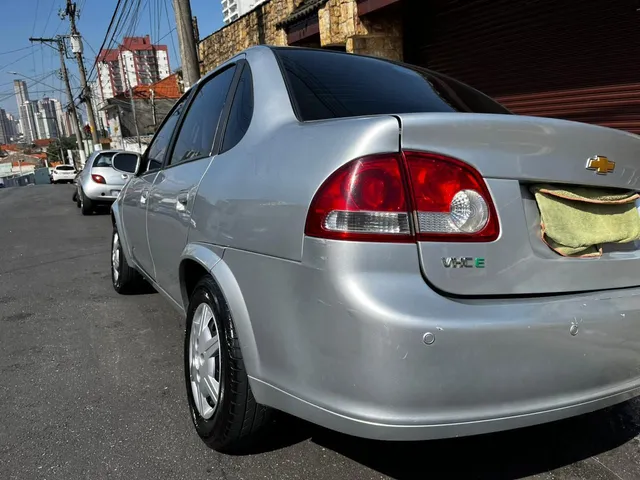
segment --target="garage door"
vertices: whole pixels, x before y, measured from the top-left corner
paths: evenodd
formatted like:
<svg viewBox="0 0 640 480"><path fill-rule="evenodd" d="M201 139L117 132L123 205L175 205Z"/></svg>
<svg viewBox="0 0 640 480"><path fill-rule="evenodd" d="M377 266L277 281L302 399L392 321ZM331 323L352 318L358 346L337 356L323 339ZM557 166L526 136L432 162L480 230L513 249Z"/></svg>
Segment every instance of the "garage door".
<svg viewBox="0 0 640 480"><path fill-rule="evenodd" d="M422 50L422 56L430 68L450 75L481 90L499 100L516 113L561 118L598 124L640 133L640 14L637 0L583 0L579 2L547 0L431 0L431 12L429 20L429 38Z"/></svg>

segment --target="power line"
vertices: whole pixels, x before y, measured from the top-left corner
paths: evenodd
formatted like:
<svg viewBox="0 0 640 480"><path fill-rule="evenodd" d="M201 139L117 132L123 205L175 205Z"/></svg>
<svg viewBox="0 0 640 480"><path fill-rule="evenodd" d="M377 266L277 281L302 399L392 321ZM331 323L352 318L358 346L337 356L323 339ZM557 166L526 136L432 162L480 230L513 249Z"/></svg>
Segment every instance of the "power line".
<svg viewBox="0 0 640 480"><path fill-rule="evenodd" d="M124 0L118 0L115 8L111 18L104 38L99 50L97 51L101 52L104 48L108 38L109 34L117 16L118 16L118 11L123 1ZM90 72L89 76L90 78L92 74L96 67L98 60L97 56L96 59ZM122 11L120 17L120 19L122 15Z"/></svg>
<svg viewBox="0 0 640 480"><path fill-rule="evenodd" d="M179 50L176 49L175 42L172 34L171 36L171 43L173 48L174 56L181 60L181 56L180 55ZM171 28L169 9L167 4L167 0L163 0L164 2L165 10L167 21L169 28ZM181 61L177 64L176 68L180 66L181 65ZM173 29L177 29L177 24ZM168 33L171 33L171 29L170 32Z"/></svg>
<svg viewBox="0 0 640 480"><path fill-rule="evenodd" d="M34 15L33 25L32 30L32 35L30 36L34 36L35 32L35 29L38 17L38 12L40 0L36 0L36 5Z"/></svg>
<svg viewBox="0 0 640 480"><path fill-rule="evenodd" d="M52 0L51 8L50 8L46 23L43 29L43 37L46 32L46 29L51 19L55 6L57 0Z"/></svg>
<svg viewBox="0 0 640 480"><path fill-rule="evenodd" d="M33 51L26 56L24 56L14 61L4 65L0 67L0 71L5 69L6 68L27 58L34 55L35 53L35 51Z"/></svg>
<svg viewBox="0 0 640 480"><path fill-rule="evenodd" d="M0 52L0 56L18 52L23 51L34 47L31 45L29 46L13 50L2 52Z"/></svg>

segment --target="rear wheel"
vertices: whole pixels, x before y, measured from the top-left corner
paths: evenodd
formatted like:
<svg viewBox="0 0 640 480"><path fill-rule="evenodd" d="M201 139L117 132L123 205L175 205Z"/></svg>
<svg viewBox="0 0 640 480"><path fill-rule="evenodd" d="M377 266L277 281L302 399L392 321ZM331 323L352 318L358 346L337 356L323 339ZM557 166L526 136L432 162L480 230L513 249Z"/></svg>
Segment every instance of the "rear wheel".
<svg viewBox="0 0 640 480"><path fill-rule="evenodd" d="M229 452L242 450L254 443L271 419L271 409L258 404L252 394L244 364L237 335L228 306L218 287L211 277L207 275L197 285L191 297L187 315L184 351L185 377L189 408L197 433L208 446L216 450Z"/></svg>
<svg viewBox="0 0 640 480"><path fill-rule="evenodd" d="M111 269L112 283L115 290L121 294L129 294L141 291L144 284L144 280L138 271L128 265L126 258L123 252L119 234L116 228L114 227L112 238L111 265Z"/></svg>
<svg viewBox="0 0 640 480"><path fill-rule="evenodd" d="M80 207L83 215L88 215L92 214L94 210L94 206L92 200L87 197L83 191L80 191Z"/></svg>

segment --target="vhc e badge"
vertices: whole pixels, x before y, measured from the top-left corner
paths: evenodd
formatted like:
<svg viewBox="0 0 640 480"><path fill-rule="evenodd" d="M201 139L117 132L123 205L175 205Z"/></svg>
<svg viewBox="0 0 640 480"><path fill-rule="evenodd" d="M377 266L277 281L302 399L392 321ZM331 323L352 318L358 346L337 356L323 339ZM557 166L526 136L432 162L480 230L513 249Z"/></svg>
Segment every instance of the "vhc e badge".
<svg viewBox="0 0 640 480"><path fill-rule="evenodd" d="M485 258L461 257L443 257L442 260L443 266L446 268L485 268Z"/></svg>

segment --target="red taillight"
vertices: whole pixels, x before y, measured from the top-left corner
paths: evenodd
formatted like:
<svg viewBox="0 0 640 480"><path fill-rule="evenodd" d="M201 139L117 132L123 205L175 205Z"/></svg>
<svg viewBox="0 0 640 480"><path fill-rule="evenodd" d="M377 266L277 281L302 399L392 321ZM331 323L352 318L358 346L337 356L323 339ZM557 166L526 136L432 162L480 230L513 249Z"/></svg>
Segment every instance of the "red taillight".
<svg viewBox="0 0 640 480"><path fill-rule="evenodd" d="M413 241L409 224L408 207L399 156L389 155L369 157L353 161L338 170L328 178L316 194L307 218L305 233L310 236L335 239L370 241Z"/></svg>
<svg viewBox="0 0 640 480"><path fill-rule="evenodd" d="M496 212L485 182L478 172L467 164L455 159L436 154L417 152L404 152L411 187L415 214L417 239L425 241L463 241L486 242L496 240L499 234L499 226Z"/></svg>
<svg viewBox="0 0 640 480"><path fill-rule="evenodd" d="M362 158L346 164L329 177L314 196L308 215L304 234L309 236L333 239L383 242L440 241L469 241L486 242L495 240L499 234L499 226L496 212L485 182L477 171L463 162L441 155L418 152L405 152L400 155L391 154Z"/></svg>
<svg viewBox="0 0 640 480"><path fill-rule="evenodd" d="M103 176L96 174L92 174L91 176L94 182L102 184L106 184L106 182Z"/></svg>

